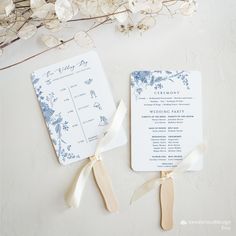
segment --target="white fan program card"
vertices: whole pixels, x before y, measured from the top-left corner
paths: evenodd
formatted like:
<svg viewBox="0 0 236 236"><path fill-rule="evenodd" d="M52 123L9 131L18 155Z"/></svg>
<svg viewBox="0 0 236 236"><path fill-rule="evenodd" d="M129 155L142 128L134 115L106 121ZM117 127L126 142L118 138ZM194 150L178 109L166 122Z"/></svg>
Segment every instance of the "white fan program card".
<svg viewBox="0 0 236 236"><path fill-rule="evenodd" d="M64 165L90 157L94 154L98 141L104 134L109 125L116 110L116 107L100 61L96 53L93 51L87 53L44 68L38 70L32 73L32 81L50 136L60 163ZM125 144L127 140L123 127L118 135L109 144L103 152Z"/></svg>
<svg viewBox="0 0 236 236"><path fill-rule="evenodd" d="M132 168L137 171L166 171L171 170L178 165L181 160L198 145L202 143L202 124L201 83L201 76L199 72L193 71L134 71L131 75L131 140ZM200 160L190 170L200 170L202 167L202 156Z"/></svg>

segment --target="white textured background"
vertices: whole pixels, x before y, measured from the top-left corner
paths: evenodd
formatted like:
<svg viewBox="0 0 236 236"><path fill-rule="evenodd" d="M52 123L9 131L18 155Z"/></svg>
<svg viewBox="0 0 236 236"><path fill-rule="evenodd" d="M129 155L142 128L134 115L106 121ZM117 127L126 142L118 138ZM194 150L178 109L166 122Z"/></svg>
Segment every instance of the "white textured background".
<svg viewBox="0 0 236 236"><path fill-rule="evenodd" d="M208 147L205 159L204 170L198 173L187 174L178 178L175 184L175 207L174 211L175 225L171 232L163 232L159 227L160 213L157 189L130 207L129 201L134 189L146 180L160 173L135 173L130 168L130 150L129 145L105 154L104 161L111 175L120 205L120 213L111 215L105 210L101 197L92 177L89 180L84 193L81 208L68 210L63 199L64 193L82 163L76 163L64 168L58 164L30 81L30 74L34 70L70 57L82 52L73 42L64 50L55 50L8 70L0 71L0 204L0 236L88 236L92 235L105 236L124 236L133 235L137 236L176 235L236 235L236 182L235 177L236 155L236 0L199 0L199 12L192 17L159 17L157 26L142 36L134 33L127 37L114 31L114 26L108 25L97 29L91 33L96 45L116 101L122 98L129 104L128 78L131 71L138 69L177 69L198 70L202 72L203 79L204 123L204 132ZM1 67L45 48L35 36L32 40L18 42L5 50L4 56L0 58ZM201 224L180 225L181 220L190 221L205 221ZM225 227L215 224L206 224L215 221L232 221ZM68 37L78 30L79 29L67 28ZM126 118L125 127L129 136L129 120Z"/></svg>

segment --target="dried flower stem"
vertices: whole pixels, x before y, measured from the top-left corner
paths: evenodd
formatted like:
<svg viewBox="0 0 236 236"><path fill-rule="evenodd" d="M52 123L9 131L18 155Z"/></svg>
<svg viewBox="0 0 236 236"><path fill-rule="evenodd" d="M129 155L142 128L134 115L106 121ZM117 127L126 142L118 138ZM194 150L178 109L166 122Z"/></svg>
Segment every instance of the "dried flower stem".
<svg viewBox="0 0 236 236"><path fill-rule="evenodd" d="M84 18L73 19L68 21L69 22L81 21L88 20L97 19L111 16L127 12L132 12L128 9L125 10L117 12L115 12L101 16L90 17Z"/></svg>
<svg viewBox="0 0 236 236"><path fill-rule="evenodd" d="M17 62L4 67L0 68L0 71L13 67L29 60L38 56L54 49L59 47L60 46L65 45L65 44L74 40L74 37L68 39L67 40L61 41L62 42L50 48L48 48L40 52L33 55L22 60ZM109 18L105 18L107 19L101 22L102 23L97 24L86 31L85 32L87 33L92 30L102 25L110 20Z"/></svg>
<svg viewBox="0 0 236 236"><path fill-rule="evenodd" d="M15 5L16 4L24 2L28 2L28 0L20 0L18 1L14 1Z"/></svg>
<svg viewBox="0 0 236 236"><path fill-rule="evenodd" d="M109 14L98 16L93 17L89 17L74 19L67 21L68 22L74 22L81 21L92 20L96 19L103 18L119 14L126 12L130 12L130 10L128 9L126 10L121 11L117 12L114 12ZM0 45L1 50L2 49L19 40L20 38L18 37L9 42L4 44ZM25 24L26 23L31 19L27 19L27 20L23 22L25 23L19 28L22 28ZM39 28L43 26L43 24L41 24L36 27ZM51 18L50 20L52 20Z"/></svg>
<svg viewBox="0 0 236 236"><path fill-rule="evenodd" d="M130 23L126 26L122 24L120 32L127 32L135 28L141 31L145 31L154 25L153 18L154 16L161 15L160 10L161 12L162 7L154 12L146 11L145 7L142 13L145 17L140 21L138 23L135 27L131 17L132 11L130 9L127 1L122 2L112 13L98 16L91 16L87 15L87 17L68 20L66 22L88 21L91 20L101 19L101 20L105 18L105 20L97 24L94 22L93 26L86 31L86 33L99 26L107 22L114 22L115 18L121 23L124 15L127 20L128 17ZM58 15L62 14L55 11L57 17L53 18L47 19L48 17L41 19L37 18L33 18L26 13L31 12L31 6L29 5L30 1L28 0L13 0L15 8L12 12L17 17L12 17L7 20L3 21L3 25L7 23L10 27L14 26L13 31L12 28L7 31L11 31L17 35L12 36L6 40L0 43L0 50L2 54L2 49L18 41L20 38L18 33L21 33L21 37L25 29L21 29L28 23L31 23L38 28L44 26L44 24L53 20L64 19ZM188 7L186 7L186 4L182 4L183 2L187 2L191 0L162 0L162 5L172 17L174 15L177 13L176 9L173 13L170 6L180 3L181 14L185 15L189 15L188 11ZM51 50L59 47L73 40L75 38L73 37L61 42L57 45L53 46L13 64L0 68L0 70L4 70L12 67L22 63L40 55L47 52ZM131 14L127 14L121 15L120 20L118 16L111 19L111 16L117 15L124 13L131 13ZM56 2L56 0L46 0L45 3L52 3ZM117 10L123 5L125 5L125 10L119 11ZM190 15L194 10L194 8L190 8ZM194 0L190 4L197 4ZM33 36L34 32L29 36ZM27 26L26 28L26 34L27 32ZM32 22L37 22L36 24ZM69 17L66 19L70 19Z"/></svg>

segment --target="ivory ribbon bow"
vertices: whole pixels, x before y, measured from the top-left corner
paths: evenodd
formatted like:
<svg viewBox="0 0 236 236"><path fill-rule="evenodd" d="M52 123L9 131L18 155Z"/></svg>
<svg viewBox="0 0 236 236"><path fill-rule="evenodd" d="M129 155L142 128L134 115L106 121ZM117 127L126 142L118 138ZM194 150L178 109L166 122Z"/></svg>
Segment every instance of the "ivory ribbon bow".
<svg viewBox="0 0 236 236"><path fill-rule="evenodd" d="M156 187L157 187L165 181L170 178L179 173L183 173L187 171L196 164L199 160L204 150L205 149L203 144L200 144L183 159L178 165L178 166L168 173L163 177L157 177L150 180L146 182L137 189L135 191L131 199L131 204L135 201L139 199Z"/></svg>
<svg viewBox="0 0 236 236"><path fill-rule="evenodd" d="M104 149L113 139L118 133L121 127L126 114L126 107L123 101L121 100L113 118L111 124L105 134L100 140L98 143L94 156L90 157L90 159L88 163L83 167L80 173L72 185L71 188L67 194L66 200L69 206L72 207L78 207L80 203L85 185L87 181L92 169L93 169L95 164L99 161L101 161L101 154L104 150Z"/></svg>

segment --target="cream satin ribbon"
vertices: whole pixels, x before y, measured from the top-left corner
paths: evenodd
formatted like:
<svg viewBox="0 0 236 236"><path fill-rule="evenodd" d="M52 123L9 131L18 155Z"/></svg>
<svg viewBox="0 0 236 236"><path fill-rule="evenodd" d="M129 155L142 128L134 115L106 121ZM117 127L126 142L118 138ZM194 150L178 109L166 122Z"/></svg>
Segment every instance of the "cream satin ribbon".
<svg viewBox="0 0 236 236"><path fill-rule="evenodd" d="M171 171L164 176L165 177L160 177L154 178L146 182L142 185L136 190L135 191L131 199L130 204L139 199L149 192L153 189L157 187L161 184L166 180L170 178L173 178L175 174L183 173L187 171L196 164L199 160L205 148L206 147L202 144L200 144L192 151L179 163L177 167L176 167Z"/></svg>
<svg viewBox="0 0 236 236"><path fill-rule="evenodd" d="M127 111L126 107L123 101L121 100L110 125L104 136L102 137L98 143L94 156L90 157L90 161L83 167L78 177L76 178L67 194L66 199L67 202L70 207L78 207L80 203L82 196L82 194L89 176L93 167L97 161L101 160L101 154L104 150L104 149L114 138L118 133L121 127Z"/></svg>

